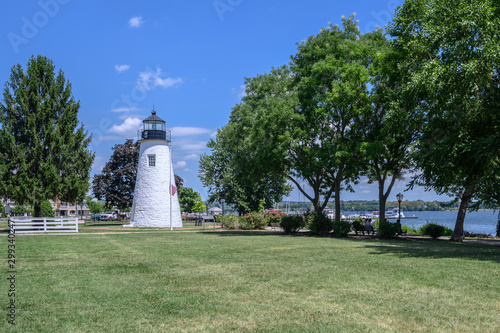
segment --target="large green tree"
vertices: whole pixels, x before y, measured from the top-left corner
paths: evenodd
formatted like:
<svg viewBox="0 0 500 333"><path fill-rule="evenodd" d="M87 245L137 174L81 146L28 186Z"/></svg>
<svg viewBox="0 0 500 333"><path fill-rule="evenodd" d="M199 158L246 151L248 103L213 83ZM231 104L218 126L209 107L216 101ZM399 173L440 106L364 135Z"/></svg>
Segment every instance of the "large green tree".
<svg viewBox="0 0 500 333"><path fill-rule="evenodd" d="M398 70L407 76L405 82L407 89L421 98L419 109L425 116L425 125L418 143L417 162L422 171L416 178L416 182L441 194L460 196L460 207L451 241L462 241L464 219L468 205L488 182L493 170L498 167L499 148L498 137L498 99L500 80L499 74L500 62L500 7L495 0L408 0L397 11L389 32L395 39L395 47L403 54L409 55L399 64Z"/></svg>
<svg viewBox="0 0 500 333"><path fill-rule="evenodd" d="M78 119L79 102L75 101L71 91L71 85L61 70L56 74L53 62L44 56L30 57L25 72L19 64L12 68L10 79L4 84L3 101L0 106L0 196L12 198L18 204L29 204L34 206L34 213L37 218L41 215L41 204L43 200L56 198L68 202L82 202L89 186L90 170L95 155L88 150L91 139Z"/></svg>
<svg viewBox="0 0 500 333"><path fill-rule="evenodd" d="M216 140L211 139L206 146L212 150L210 155L205 154L200 159L200 168L199 177L203 184L208 187L209 197L210 202L225 200L226 204L234 206L240 214L253 211L257 211L262 202L266 208L271 208L274 203L281 201L283 196L289 193L290 188L287 184L284 176L256 166L254 156L257 152L247 144L244 132L240 131L240 123L231 123L218 130Z"/></svg>
<svg viewBox="0 0 500 333"><path fill-rule="evenodd" d="M378 189L380 220L385 222L386 203L396 181L402 179L405 172L411 171L414 166L411 152L413 151L415 142L422 124L422 116L415 108L417 101L415 97L405 93L403 89L403 79L399 72L395 69L402 56L393 48L380 29L364 36L365 45L370 48L371 65L370 70L371 81L370 102L371 108L368 112L364 112L354 125L359 127L361 147L361 158L358 162L363 164L362 172L368 179L370 183L378 183Z"/></svg>
<svg viewBox="0 0 500 333"><path fill-rule="evenodd" d="M246 80L246 94L241 103L233 109L229 125L237 127L236 133L245 137L242 141L252 153L254 163L250 163L254 169L262 169L286 176L307 199L311 201L316 211L321 211L327 206L330 199L335 197L336 219L340 219L340 194L342 190L352 190L351 185L357 181L361 170L358 162L360 154L360 138L359 127L353 126L356 120L363 114L370 111L370 105L368 84L370 79L369 69L372 49L358 28L353 16L343 19L343 26L332 25L301 43L289 66L272 69L270 73L257 76Z"/></svg>
<svg viewBox="0 0 500 333"><path fill-rule="evenodd" d="M193 188L185 187L179 187L178 192L179 204L182 211L185 212L190 213L197 210L194 210L195 205L199 202L202 202L202 198L200 194L192 189Z"/></svg>

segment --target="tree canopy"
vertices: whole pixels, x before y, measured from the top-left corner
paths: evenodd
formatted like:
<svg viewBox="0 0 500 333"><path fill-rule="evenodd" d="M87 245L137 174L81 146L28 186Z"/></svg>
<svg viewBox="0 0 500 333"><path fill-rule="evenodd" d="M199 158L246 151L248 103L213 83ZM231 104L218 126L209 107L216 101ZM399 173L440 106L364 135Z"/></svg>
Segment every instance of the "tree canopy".
<svg viewBox="0 0 500 333"><path fill-rule="evenodd" d="M499 122L498 105L500 90L499 66L500 62L500 23L499 8L494 0L464 0L451 2L446 0L410 0L398 9L389 31L395 38L393 47L408 56L399 61L398 70L406 76L405 85L408 92L419 97L420 101L418 108L424 116L425 123L417 145L416 163L421 171L415 178L415 183L434 190L438 193L460 197L461 204L452 240L458 241L462 239L465 212L471 200L480 198L477 194L483 192L481 188L487 185L498 166L500 153L498 137Z"/></svg>
<svg viewBox="0 0 500 333"><path fill-rule="evenodd" d="M41 215L41 204L43 200L56 198L68 202L82 202L89 187L90 170L95 154L88 150L91 138L78 119L79 104L72 95L71 86L60 69L57 75L52 61L42 56L30 58L25 72L19 64L12 68L10 78L4 85L3 100L0 104L0 196L14 199L18 205L27 204L34 206L34 213L37 218Z"/></svg>

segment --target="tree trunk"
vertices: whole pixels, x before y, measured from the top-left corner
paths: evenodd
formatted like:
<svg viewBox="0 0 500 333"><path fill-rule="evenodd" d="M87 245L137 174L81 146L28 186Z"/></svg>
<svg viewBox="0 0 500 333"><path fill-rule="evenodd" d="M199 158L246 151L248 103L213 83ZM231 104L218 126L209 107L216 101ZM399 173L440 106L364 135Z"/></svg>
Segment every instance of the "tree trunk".
<svg viewBox="0 0 500 333"><path fill-rule="evenodd" d="M341 220L340 201L340 186L336 186L338 185L336 183L335 192L335 221L339 221Z"/></svg>
<svg viewBox="0 0 500 333"><path fill-rule="evenodd" d="M384 189L379 180L379 225L384 222L385 222L386 201L387 200L385 195L384 194Z"/></svg>
<svg viewBox="0 0 500 333"><path fill-rule="evenodd" d="M41 203L39 202L34 205L34 217L42 217L41 214Z"/></svg>
<svg viewBox="0 0 500 333"><path fill-rule="evenodd" d="M473 194L473 190L465 190L462 197L460 204L456 222L454 230L450 239L451 242L463 242L463 236L464 230L463 226L468 204Z"/></svg>

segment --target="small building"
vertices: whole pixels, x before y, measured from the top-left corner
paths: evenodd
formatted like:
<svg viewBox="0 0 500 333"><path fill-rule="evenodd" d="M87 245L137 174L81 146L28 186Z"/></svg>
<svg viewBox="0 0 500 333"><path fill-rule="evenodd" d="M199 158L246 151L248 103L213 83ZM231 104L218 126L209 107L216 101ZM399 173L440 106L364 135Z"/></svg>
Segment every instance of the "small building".
<svg viewBox="0 0 500 333"><path fill-rule="evenodd" d="M213 207L208 209L208 215L221 215L222 213L222 209L218 207Z"/></svg>

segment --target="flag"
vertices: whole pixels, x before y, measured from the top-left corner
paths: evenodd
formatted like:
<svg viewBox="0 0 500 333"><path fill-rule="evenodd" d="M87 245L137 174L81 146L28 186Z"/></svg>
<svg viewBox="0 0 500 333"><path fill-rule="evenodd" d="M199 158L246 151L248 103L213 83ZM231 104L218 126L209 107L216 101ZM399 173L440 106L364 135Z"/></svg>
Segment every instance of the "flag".
<svg viewBox="0 0 500 333"><path fill-rule="evenodd" d="M172 185L171 190L172 196L174 196L178 188L176 186Z"/></svg>

